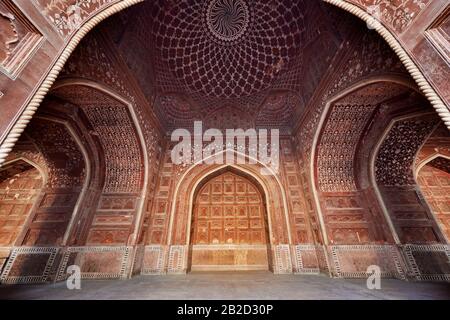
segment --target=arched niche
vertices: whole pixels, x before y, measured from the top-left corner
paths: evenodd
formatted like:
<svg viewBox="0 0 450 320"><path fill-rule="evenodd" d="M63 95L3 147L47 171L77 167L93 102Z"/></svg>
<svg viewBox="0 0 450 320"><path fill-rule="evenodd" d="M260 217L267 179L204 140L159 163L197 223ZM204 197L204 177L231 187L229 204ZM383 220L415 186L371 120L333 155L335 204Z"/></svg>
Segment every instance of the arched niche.
<svg viewBox="0 0 450 320"><path fill-rule="evenodd" d="M423 164L418 172L416 180L424 197L439 225L448 243L450 240L450 157L441 155L436 155Z"/></svg>
<svg viewBox="0 0 450 320"><path fill-rule="evenodd" d="M377 116L390 108L389 103L406 100L410 97L419 95L415 86L410 80L404 77L386 74L363 79L333 95L326 103L315 133L310 161L310 178L312 182L312 190L323 235L326 244L335 245L360 245L393 243L395 237L392 230L389 217L384 214L371 184L365 181L369 170L367 158L363 167L360 159L365 152L367 143L365 135L370 131Z"/></svg>
<svg viewBox="0 0 450 320"><path fill-rule="evenodd" d="M120 245L135 244L142 224L143 214L148 182L148 152L141 126L132 103L108 87L100 83L83 79L65 79L56 83L51 92L52 97L56 98L65 103L74 105L82 116L91 136L95 137L101 157L101 167L102 183L98 189L98 199L93 207L93 211L84 231L80 231L85 234L85 245Z"/></svg>
<svg viewBox="0 0 450 320"><path fill-rule="evenodd" d="M7 162L0 170L0 246L6 247L11 246L21 245L24 231L37 204L42 197L41 192L46 182L46 174L36 164L24 158L18 158Z"/></svg>
<svg viewBox="0 0 450 320"><path fill-rule="evenodd" d="M111 1L111 5L99 8L93 10L91 15L84 17L79 27L71 31L71 36L66 38L62 41L59 56L50 63L49 63L47 75L37 87L29 102L19 116L17 120L8 131L0 147L0 163L3 163L22 132L34 114L54 82L70 56L80 42L94 27L107 18L129 7L142 2L142 0L119 0L115 1ZM419 68L417 62L414 57L411 57L392 31L385 25L385 21L379 21L370 14L356 4L349 1L335 0L322 0L343 9L349 13L368 23L375 31L379 33L395 52L405 66L412 77L448 127L449 126L450 112L432 85Z"/></svg>
<svg viewBox="0 0 450 320"><path fill-rule="evenodd" d="M290 223L287 208L286 194L279 178L275 173L270 175L262 175L261 170L266 167L259 163L255 165L210 165L200 164L194 165L184 172L177 183L171 204L169 228L167 233L168 255L168 273L185 273L189 267L189 256L191 241L192 214L195 195L200 185L211 176L224 170L231 170L247 177L256 182L264 192L267 215L267 223L271 260L269 264L274 272L278 273L291 272L292 268L290 249L292 243ZM226 152L237 153L233 151L224 151Z"/></svg>
<svg viewBox="0 0 450 320"><path fill-rule="evenodd" d="M383 131L371 153L371 179L378 199L386 216L390 221L395 239L398 244L435 244L445 242L445 238L436 221L429 206L425 200L415 178L414 165L420 150L440 122L438 117L433 113L421 111L392 118L387 126Z"/></svg>
<svg viewBox="0 0 450 320"><path fill-rule="evenodd" d="M194 192L192 212L189 267L190 271L225 271L248 270L269 270L270 240L266 207L267 203L264 188L250 175L236 168L226 167L212 173L201 181Z"/></svg>

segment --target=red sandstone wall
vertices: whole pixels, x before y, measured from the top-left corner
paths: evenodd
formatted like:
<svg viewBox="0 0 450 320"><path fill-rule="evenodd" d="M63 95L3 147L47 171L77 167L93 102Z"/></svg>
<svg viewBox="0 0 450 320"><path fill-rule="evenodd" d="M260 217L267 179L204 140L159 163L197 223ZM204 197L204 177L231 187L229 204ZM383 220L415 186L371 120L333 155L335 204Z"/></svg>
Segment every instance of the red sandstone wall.
<svg viewBox="0 0 450 320"><path fill-rule="evenodd" d="M43 186L43 178L39 170L26 162L22 160L18 161L7 166L0 172L0 246L10 246L15 245L19 237L22 232L35 204L39 199L41 189Z"/></svg>
<svg viewBox="0 0 450 320"><path fill-rule="evenodd" d="M448 170L448 160L444 158L437 158L429 163L419 172L418 181L422 192L427 202L430 206L434 214L447 238L447 240L450 239L450 173Z"/></svg>
<svg viewBox="0 0 450 320"><path fill-rule="evenodd" d="M333 61L332 68L325 72L323 64L316 67L326 73L315 92L308 92L312 97L306 117L299 122L295 144L288 138L282 140L282 163L280 175L282 186L288 196L288 219L293 242L288 244L286 226L281 223L276 225L276 241L278 246L274 249L274 265L280 272L307 272L316 273L320 270L329 270L338 276L364 276L366 265L381 264L387 275L400 276L406 267L395 246L373 246L381 237L371 227L373 208L369 207L374 198L372 192L357 188L350 190L320 190L319 205L315 203L312 188L316 186L316 178L323 181L330 179L339 185L342 177L324 176L310 177L315 168L310 168L314 135L320 129L318 124L327 100L349 86L370 76L384 74L404 75L405 71L385 44L369 35L353 38L342 46ZM136 229L139 235L138 244L148 244L143 258L149 272L179 272L185 270L183 265L187 252L181 242L186 232L169 235L169 216L175 184L185 169L170 163L168 149L164 147L161 130L146 101L108 37L102 34L87 37L62 73L60 80L78 77L99 83L126 98L136 113L148 153L149 182L145 202L143 222L136 220L138 194L123 193L106 188L100 198L99 183L92 187L99 194L86 202L93 206L83 214L82 228L75 233L85 234L88 243L99 247L65 248L53 247L15 250L2 280L27 275L37 276L36 281L47 280L48 264L59 270L56 278L64 278L64 267L71 263L83 262L83 272L86 277L126 277L133 261L140 263L137 251L125 246L133 242L130 237ZM55 184L49 187L47 200L40 204L36 226L31 228L29 244L58 246L65 231L83 178L82 170L74 171L79 174L68 177L80 179L65 185L67 173L63 170L61 175L53 174ZM49 43L45 42L41 50L47 50L48 56L39 58L41 51L33 53L41 65L28 68L14 85L19 93L0 97L1 102L23 101L30 91L38 82L37 74L42 73L56 53L47 47ZM32 124L29 128L31 137L42 149L42 157L55 160L47 164L50 173L61 173L57 154L61 149L56 150L38 133L43 131ZM439 256L445 257L445 247L412 247L407 247L409 269L426 273L428 267L422 253L434 250ZM421 225L423 232L413 233L407 225L399 225L402 232L413 237L401 236L403 241L438 242L437 233L429 216L426 225ZM330 242L335 245L324 248L320 246L324 241L318 217L317 207L322 208ZM143 165L141 155L134 157L131 163L124 153L113 154L112 158L103 150L104 162L118 156L124 165ZM62 45L73 30L63 24L56 23L63 28L56 31L60 36L54 36L55 48ZM418 203L408 188L404 196L396 197L401 206L417 208ZM112 185L123 183L141 187L142 174L124 176L126 181L113 180ZM23 17L17 21L31 38L41 39L38 33ZM54 128L54 134L61 138L61 146L72 145L65 132ZM116 132L111 133L117 144L123 137L136 136L136 132L129 130L122 135ZM88 130L80 129L80 137L101 131L87 121ZM37 0L28 4L19 0L21 7L36 11L36 4L43 6L43 1ZM34 270L27 269L25 263L31 254L38 256ZM99 138L93 138L99 145L108 146L108 152L121 151L112 144L107 144ZM2 77L0 90L10 87L14 80ZM364 110L350 119L365 123ZM380 174L380 183L391 188L385 177L393 174ZM50 32L53 19L38 20L47 25L46 32ZM11 118L17 110L9 109L5 111L5 119ZM115 120L114 109L109 116L104 108L106 120ZM390 206L394 218L398 217L396 203ZM164 248L170 238L175 239L176 246ZM82 110L84 105L79 101L69 101ZM49 6L47 14L54 17L55 8ZM54 91L55 98L68 98L62 94ZM3 64L8 65L8 56L3 54ZM359 143L359 136L352 140L353 147ZM79 159L79 155L68 153L67 157ZM344 134L340 142L346 142L349 137ZM275 217L280 220L281 214L279 209ZM415 214L425 212L421 206ZM387 152L395 153L395 149L388 148ZM83 240L72 244L86 244ZM178 226L186 220L179 219ZM45 221L50 228L43 228ZM396 185L395 192L402 191ZM103 169L112 163L103 164ZM437 73L445 75L445 70ZM106 1L97 4L107 5ZM102 162L98 160L99 169Z"/></svg>

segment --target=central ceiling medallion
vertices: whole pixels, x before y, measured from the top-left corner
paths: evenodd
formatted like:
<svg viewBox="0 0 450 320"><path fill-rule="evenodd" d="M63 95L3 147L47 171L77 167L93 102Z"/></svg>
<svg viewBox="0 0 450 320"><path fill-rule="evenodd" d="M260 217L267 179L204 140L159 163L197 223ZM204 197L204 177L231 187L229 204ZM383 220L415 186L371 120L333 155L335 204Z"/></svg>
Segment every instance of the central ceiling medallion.
<svg viewBox="0 0 450 320"><path fill-rule="evenodd" d="M248 29L250 18L250 12L247 3L243 0L211 0L206 11L206 23L210 32L214 37L216 39L223 44L231 44L241 39Z"/></svg>

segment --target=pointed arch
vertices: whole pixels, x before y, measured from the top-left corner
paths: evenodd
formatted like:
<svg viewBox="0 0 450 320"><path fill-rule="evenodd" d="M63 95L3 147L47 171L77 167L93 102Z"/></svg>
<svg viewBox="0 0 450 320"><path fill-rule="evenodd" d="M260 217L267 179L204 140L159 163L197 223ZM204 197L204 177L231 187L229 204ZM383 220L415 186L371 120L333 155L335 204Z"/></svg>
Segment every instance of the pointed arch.
<svg viewBox="0 0 450 320"><path fill-rule="evenodd" d="M133 230L125 243L132 245L136 244L140 230L142 226L143 219L149 179L149 167L148 152L142 127L132 103L114 90L101 83L81 78L67 78L60 81L56 82L51 91L53 93L61 89L73 87L83 87L97 92L109 98L113 101L117 101L119 105L124 105L130 118L129 119L136 134L138 151L141 155L140 163L135 165L143 167L143 173L140 178L139 197L136 198L138 202L137 207L136 215L134 218ZM116 143L122 143L118 139Z"/></svg>
<svg viewBox="0 0 450 320"><path fill-rule="evenodd" d="M328 233L323 204L321 200L320 192L324 187L317 181L318 171L318 162L321 156L326 160L328 155L321 155L319 148L326 132L327 126L330 122L330 117L334 105L352 94L371 86L386 83L394 84L408 89L413 91L417 91L417 87L408 78L397 76L388 75L382 76L369 77L350 86L338 92L326 102L325 106L320 118L319 123L313 138L310 161L310 178L313 196L325 245L329 244L331 237ZM333 128L328 134L333 136L337 143L348 143L348 137L344 136L336 136ZM366 110L366 106L361 110L363 118L358 121L363 121L368 122L370 116L373 110ZM341 147L342 155L347 160L354 162L354 154ZM346 184L345 177L344 172L340 172L339 181L334 181L333 186L336 184ZM384 218L388 223L390 231L395 234L393 226L391 225L389 216L385 214ZM347 184L355 184L354 172L349 173L350 180ZM360 142L362 130L352 146L356 151L356 144ZM344 185L340 191L346 190ZM359 241L359 235L357 237Z"/></svg>
<svg viewBox="0 0 450 320"><path fill-rule="evenodd" d="M254 176L239 168L227 166L221 169L215 170L200 180L194 191L192 203L191 219L188 227L189 245L189 259L187 269L200 271L233 270L273 270L271 263L271 232L266 208L269 204L267 200L267 191ZM206 227L209 231L205 234L205 230L198 232L198 230ZM214 200L219 194L222 200ZM211 203L205 203L205 197L209 199ZM223 260L224 252L227 259ZM222 226L218 232L217 226Z"/></svg>
<svg viewBox="0 0 450 320"><path fill-rule="evenodd" d="M1 196L0 205L0 220L2 221L0 229L0 247L21 245L22 240L38 204L42 197L42 192L46 183L48 178L46 172L40 165L25 157L19 156L6 162L4 166L0 169L0 192Z"/></svg>
<svg viewBox="0 0 450 320"><path fill-rule="evenodd" d="M289 221L287 201L285 191L279 178L273 170L256 159L252 159L258 165L239 165L235 164L213 165L204 165L203 161L199 163L194 164L187 169L180 178L175 188L170 215L169 229L167 242L169 245L178 244L189 245L189 240L186 231L190 230L188 226L182 233L174 232L176 228L175 216L176 212L180 212L179 203L180 205L180 198L185 194L183 190L190 190L188 199L187 208L182 208L182 212L190 216L184 219L188 224L191 218L192 204L195 190L200 183L207 177L217 171L227 168L232 168L252 177L262 186L264 191L267 196L266 200L268 205L267 207L269 218L269 229L272 243L285 243L292 244L291 230ZM275 237L276 230L272 230L273 220L273 211L277 208L278 221L285 225L286 234L280 234ZM231 153L236 156L240 156L247 160L249 156L233 150L225 150L211 157L223 154ZM259 171L262 167L273 174L265 176L261 175ZM182 238L176 239L170 238L170 235L178 235L183 234ZM269 186L274 187L269 193Z"/></svg>

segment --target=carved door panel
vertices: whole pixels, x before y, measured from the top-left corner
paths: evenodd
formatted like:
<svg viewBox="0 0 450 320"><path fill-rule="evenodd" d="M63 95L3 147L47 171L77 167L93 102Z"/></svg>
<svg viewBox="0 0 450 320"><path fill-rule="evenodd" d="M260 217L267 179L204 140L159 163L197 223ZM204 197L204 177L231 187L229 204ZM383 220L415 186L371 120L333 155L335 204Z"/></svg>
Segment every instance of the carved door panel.
<svg viewBox="0 0 450 320"><path fill-rule="evenodd" d="M250 180L230 172L226 172L212 179L203 186L198 193L193 208L192 243L193 247L192 264L192 270L235 270L268 269L267 256L267 246L268 242L266 217L264 201L260 191Z"/></svg>

